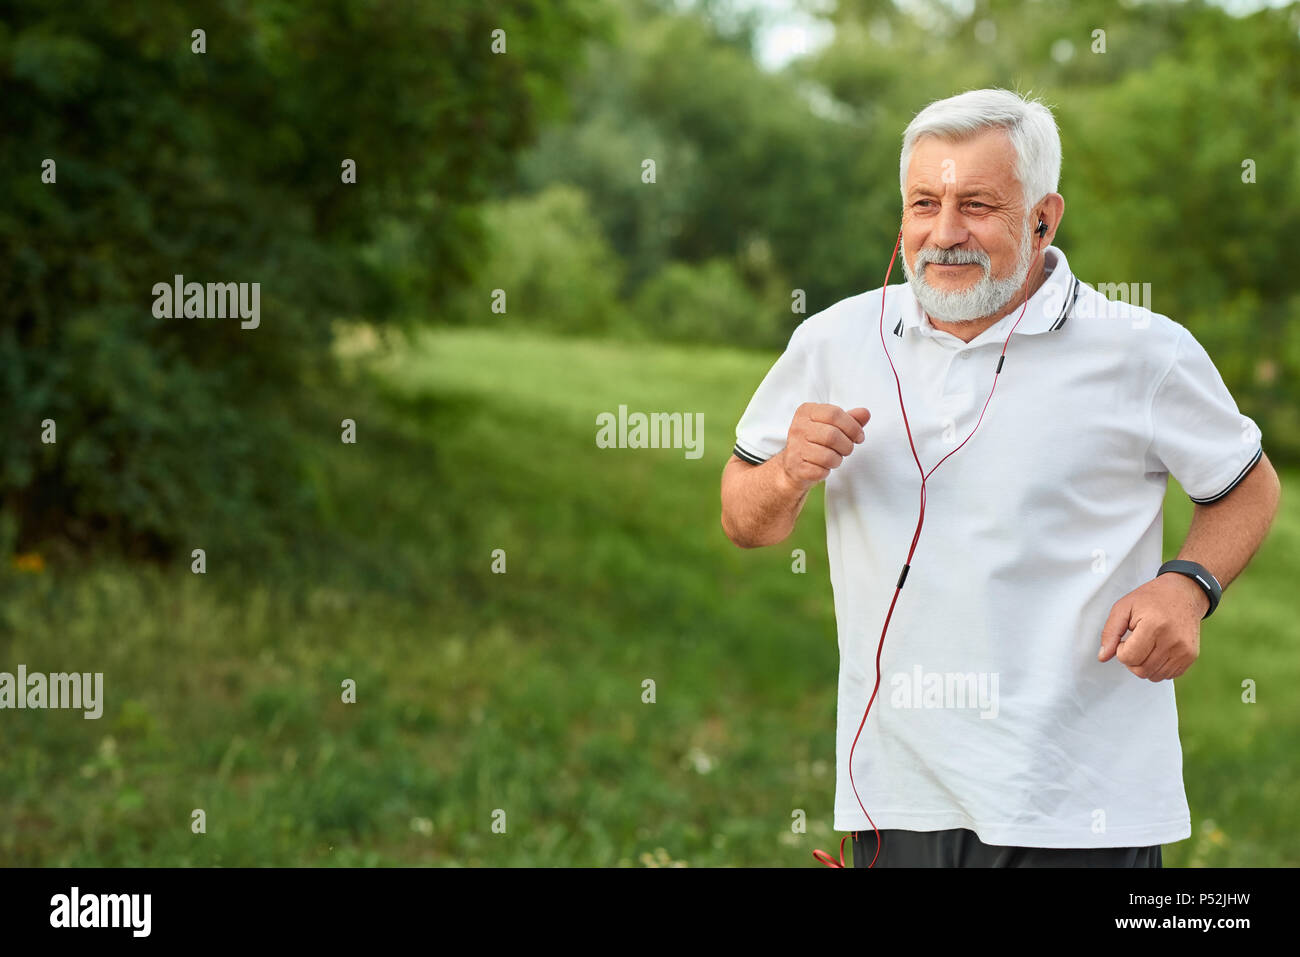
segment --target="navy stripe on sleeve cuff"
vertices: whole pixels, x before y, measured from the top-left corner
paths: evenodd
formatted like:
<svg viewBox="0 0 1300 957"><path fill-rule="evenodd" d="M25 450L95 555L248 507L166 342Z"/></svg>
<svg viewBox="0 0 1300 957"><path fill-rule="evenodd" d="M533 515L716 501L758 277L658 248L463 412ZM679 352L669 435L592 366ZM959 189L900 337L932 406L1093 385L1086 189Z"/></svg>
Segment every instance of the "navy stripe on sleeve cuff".
<svg viewBox="0 0 1300 957"><path fill-rule="evenodd" d="M1237 486L1261 459L1262 455L1262 446L1253 457L1227 487L1215 495L1207 498L1197 498L1189 496L1192 502L1198 504L1207 504L1217 501L1225 496Z"/></svg>
<svg viewBox="0 0 1300 957"><path fill-rule="evenodd" d="M755 465L762 465L767 459L758 456L744 449L737 443L733 449L733 454L745 461Z"/></svg>

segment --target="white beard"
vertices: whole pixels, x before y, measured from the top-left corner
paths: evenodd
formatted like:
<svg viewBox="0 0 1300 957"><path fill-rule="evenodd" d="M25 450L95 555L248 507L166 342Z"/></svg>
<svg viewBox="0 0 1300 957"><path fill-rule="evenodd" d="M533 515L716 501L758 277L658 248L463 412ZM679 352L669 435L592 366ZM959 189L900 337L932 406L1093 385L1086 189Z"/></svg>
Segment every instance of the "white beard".
<svg viewBox="0 0 1300 957"><path fill-rule="evenodd" d="M957 324L975 321L992 315L1004 308L1024 285L1032 258L1032 233L1027 225L1021 242L1016 265L1009 277L994 280L990 274L990 260L985 252L956 249L946 250L935 247L924 248L917 254L919 273L913 273L906 247L902 250L904 272L916 299L927 314L938 321ZM943 264L976 263L983 268L984 274L971 288L961 291L943 291L932 286L926 281L924 264L930 262Z"/></svg>

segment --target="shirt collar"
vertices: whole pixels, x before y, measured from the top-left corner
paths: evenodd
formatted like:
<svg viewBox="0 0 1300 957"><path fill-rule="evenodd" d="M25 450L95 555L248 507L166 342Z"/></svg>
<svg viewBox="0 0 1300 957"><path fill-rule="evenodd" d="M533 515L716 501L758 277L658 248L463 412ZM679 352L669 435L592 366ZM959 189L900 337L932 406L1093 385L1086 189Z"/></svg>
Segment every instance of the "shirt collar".
<svg viewBox="0 0 1300 957"><path fill-rule="evenodd" d="M1004 339L1013 324L1017 334L1035 334L1059 330L1067 320L1074 300L1077 296L1079 284L1070 270L1065 254L1056 246L1048 246L1044 253L1045 265L1048 271L1047 279L1030 298L1022 319L1020 307L1015 309L972 340L969 345L979 344L990 339ZM913 294L910 283L904 283L904 298L900 317L896 318L893 332L901 338L905 329L915 329L927 337L948 338L960 342L957 338L934 327Z"/></svg>

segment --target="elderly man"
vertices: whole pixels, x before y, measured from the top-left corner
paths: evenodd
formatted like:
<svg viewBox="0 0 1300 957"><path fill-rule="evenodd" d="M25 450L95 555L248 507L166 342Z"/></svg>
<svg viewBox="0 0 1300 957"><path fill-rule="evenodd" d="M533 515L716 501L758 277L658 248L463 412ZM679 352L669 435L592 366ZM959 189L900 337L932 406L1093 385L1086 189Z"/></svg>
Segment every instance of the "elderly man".
<svg viewBox="0 0 1300 957"><path fill-rule="evenodd" d="M1112 302L1075 278L1054 239L1062 219L1059 134L1049 109L1006 90L979 90L933 103L915 117L903 137L901 255L907 281L847 298L802 322L748 404L722 477L722 527L739 547L771 546L788 538L811 487L825 480L827 540L840 650L835 829L853 832L856 866L1161 866L1160 845L1190 837L1173 682L1198 656L1200 624L1260 545L1275 514L1281 488L1254 421L1241 414L1204 349L1181 324L1137 305ZM1161 564L1163 499L1171 473L1195 503L1194 521L1174 563Z"/></svg>

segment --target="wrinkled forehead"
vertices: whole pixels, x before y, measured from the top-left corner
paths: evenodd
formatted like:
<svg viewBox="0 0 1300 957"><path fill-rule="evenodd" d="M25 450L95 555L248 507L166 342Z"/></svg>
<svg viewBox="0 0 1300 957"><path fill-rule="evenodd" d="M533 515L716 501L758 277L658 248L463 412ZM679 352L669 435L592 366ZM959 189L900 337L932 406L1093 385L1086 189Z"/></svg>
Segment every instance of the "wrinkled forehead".
<svg viewBox="0 0 1300 957"><path fill-rule="evenodd" d="M910 157L907 176L907 188L926 188L940 193L951 185L960 189L977 185L1009 194L1021 189L1017 176L1017 156L1006 130L993 128L957 137L926 134L916 140Z"/></svg>

